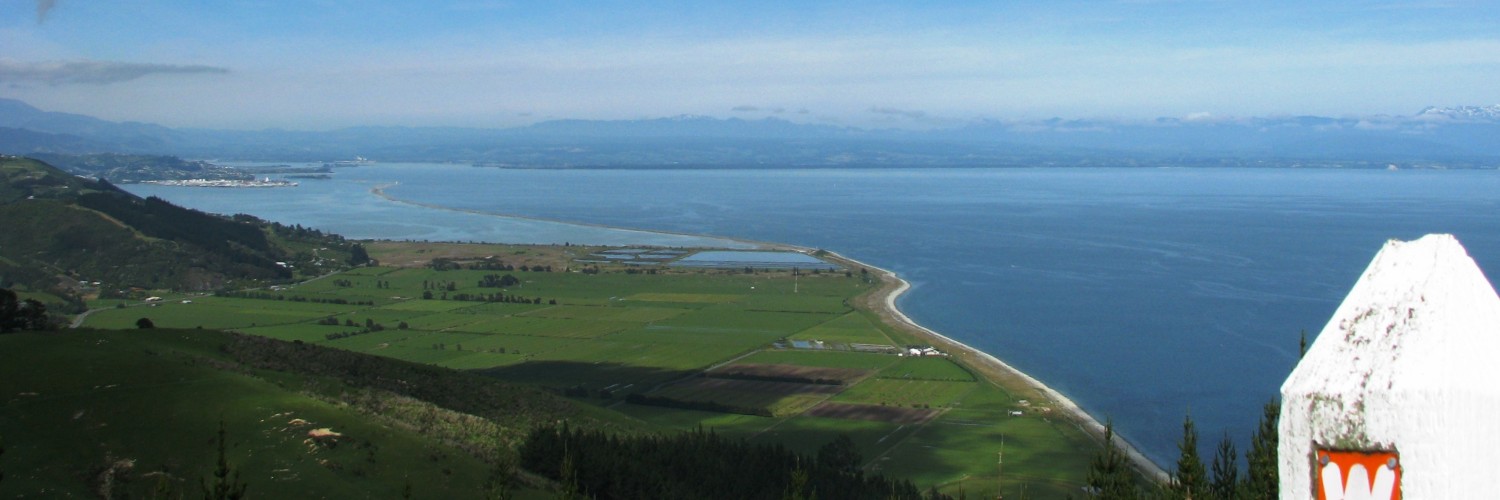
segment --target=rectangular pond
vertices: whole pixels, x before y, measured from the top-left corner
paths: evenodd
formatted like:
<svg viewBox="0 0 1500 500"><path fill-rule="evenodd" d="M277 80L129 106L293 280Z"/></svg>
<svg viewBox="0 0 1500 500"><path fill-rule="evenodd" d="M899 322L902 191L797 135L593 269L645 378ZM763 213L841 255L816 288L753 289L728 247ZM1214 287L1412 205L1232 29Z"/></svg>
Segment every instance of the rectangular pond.
<svg viewBox="0 0 1500 500"><path fill-rule="evenodd" d="M698 252L671 263L671 267L702 268L740 268L767 269L836 270L840 267L812 256L796 252L782 251L715 251Z"/></svg>

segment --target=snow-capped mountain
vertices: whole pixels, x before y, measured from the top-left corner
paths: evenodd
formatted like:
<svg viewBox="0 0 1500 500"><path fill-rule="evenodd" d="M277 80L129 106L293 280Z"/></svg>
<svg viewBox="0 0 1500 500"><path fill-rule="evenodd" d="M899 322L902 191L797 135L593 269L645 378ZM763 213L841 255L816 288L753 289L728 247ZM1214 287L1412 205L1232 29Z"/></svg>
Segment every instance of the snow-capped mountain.
<svg viewBox="0 0 1500 500"><path fill-rule="evenodd" d="M1440 118L1470 121L1500 121L1500 105L1491 105L1489 106L1460 106L1444 107L1430 106L1417 113L1416 117L1420 119Z"/></svg>

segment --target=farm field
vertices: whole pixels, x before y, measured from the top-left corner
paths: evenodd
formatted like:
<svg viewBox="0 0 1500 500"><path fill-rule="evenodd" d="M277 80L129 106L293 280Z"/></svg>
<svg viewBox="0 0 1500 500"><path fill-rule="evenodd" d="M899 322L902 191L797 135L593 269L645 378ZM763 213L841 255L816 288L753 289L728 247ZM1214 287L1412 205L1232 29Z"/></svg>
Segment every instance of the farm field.
<svg viewBox="0 0 1500 500"><path fill-rule="evenodd" d="M360 268L295 285L102 308L86 317L85 327L128 329L145 317L159 328L222 329L475 372L506 381L534 385L667 429L708 429L810 452L842 432L853 438L869 467L954 493L960 486L969 495L994 494L993 462L1003 433L1020 432L1008 443L1020 461L1028 452L1052 461L1026 476L1006 476L1007 486L1036 481L1060 486L1080 481L1096 446L1079 430L1041 422L1046 416L947 356L898 356L915 338L880 322L876 314L850 305L879 285L855 273L724 269L673 269L577 261L598 248L396 243L369 243L370 254L390 266ZM886 346L886 353L862 352L855 346Z"/></svg>

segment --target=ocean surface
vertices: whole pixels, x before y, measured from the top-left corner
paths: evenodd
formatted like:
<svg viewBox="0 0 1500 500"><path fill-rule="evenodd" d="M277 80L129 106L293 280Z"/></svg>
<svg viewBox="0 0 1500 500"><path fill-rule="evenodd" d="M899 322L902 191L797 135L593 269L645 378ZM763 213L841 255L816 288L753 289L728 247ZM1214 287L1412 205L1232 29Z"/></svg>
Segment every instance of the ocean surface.
<svg viewBox="0 0 1500 500"><path fill-rule="evenodd" d="M336 171L334 180L305 180L295 189L221 189L131 185L127 189L207 211L250 214L363 238L681 246L746 246L723 238L787 243L832 250L898 273L914 286L897 304L914 320L1000 358L1069 396L1097 418L1113 420L1119 433L1164 467L1174 462L1183 417L1193 416L1205 454L1226 434L1244 450L1264 403L1273 399L1298 357L1299 334L1314 338L1380 246L1389 238L1412 239L1428 233L1453 232L1491 276L1500 270L1500 172L1261 169L1028 169L508 170L437 164L382 164ZM381 184L390 196L414 203L393 202L370 193ZM521 215L532 219L503 218L485 214ZM678 233L659 234L600 226Z"/></svg>

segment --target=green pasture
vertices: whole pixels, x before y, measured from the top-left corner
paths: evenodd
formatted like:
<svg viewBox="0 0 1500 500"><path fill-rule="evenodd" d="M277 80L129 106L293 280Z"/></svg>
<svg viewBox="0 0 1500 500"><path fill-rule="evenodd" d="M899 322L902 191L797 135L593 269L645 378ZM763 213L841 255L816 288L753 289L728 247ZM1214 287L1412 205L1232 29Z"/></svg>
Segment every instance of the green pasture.
<svg viewBox="0 0 1500 500"><path fill-rule="evenodd" d="M881 370L904 359L893 355L839 351L799 349L770 349L758 352L738 361L740 363L765 364L785 364L820 367Z"/></svg>
<svg viewBox="0 0 1500 500"><path fill-rule="evenodd" d="M623 298L628 301L676 303L697 304L719 304L736 302L743 297L741 295L719 294L712 294L702 293L698 294L682 293L636 293Z"/></svg>
<svg viewBox="0 0 1500 500"><path fill-rule="evenodd" d="M833 295L821 295L800 291L794 294L758 294L750 295L740 302L746 309L755 310L790 312L806 312L831 314L844 312L850 309L846 302L847 297L841 294Z"/></svg>
<svg viewBox="0 0 1500 500"><path fill-rule="evenodd" d="M882 471L896 471L920 484L940 484L945 492L955 494L961 485L966 493L975 497L994 497L996 465L1002 439L1004 443L1004 486L1006 495L1018 495L1023 484L1029 496L1037 498L1062 498L1070 495L1082 496L1081 471L1088 470L1090 455L1055 443L1075 442L1081 438L1080 432L1065 420L1050 420L1030 415L1018 417L970 410L951 410L919 430L878 465Z"/></svg>
<svg viewBox="0 0 1500 500"><path fill-rule="evenodd" d="M945 356L926 356L922 357L906 356L900 358L899 362L881 371L877 376L881 378L950 381L975 381L974 377L969 371L958 365Z"/></svg>
<svg viewBox="0 0 1500 500"><path fill-rule="evenodd" d="M391 311L402 311L425 312L431 313L438 312L446 312L475 307L473 303L456 301L411 299L382 306L381 309Z"/></svg>
<svg viewBox="0 0 1500 500"><path fill-rule="evenodd" d="M654 323L661 326L692 327L729 332L772 332L787 336L832 319L834 315L818 313L796 313L755 311L747 310L735 305L717 305Z"/></svg>
<svg viewBox="0 0 1500 500"><path fill-rule="evenodd" d="M459 303L467 305L450 310L450 312L474 315L491 316L504 316L517 315L537 310L556 306L530 304L510 303L491 302L489 303ZM445 301L426 301L430 302L447 302Z"/></svg>
<svg viewBox="0 0 1500 500"><path fill-rule="evenodd" d="M451 330L481 333L496 333L590 339L597 338L619 331L632 325L631 323L602 321L557 319L544 317L519 316L489 318L459 326L451 327Z"/></svg>
<svg viewBox="0 0 1500 500"><path fill-rule="evenodd" d="M624 414L670 429L688 431L699 427L719 433L734 436L749 437L778 423L782 419L750 415L667 408L655 406L627 404L621 404L610 407Z"/></svg>
<svg viewBox="0 0 1500 500"><path fill-rule="evenodd" d="M840 402L875 404L891 406L933 408L948 406L959 400L976 387L976 382L954 382L912 379L898 379L872 378L860 382L837 396L834 400Z"/></svg>
<svg viewBox="0 0 1500 500"><path fill-rule="evenodd" d="M819 340L830 343L850 344L855 343L885 345L893 345L892 341L882 330L877 327L863 314L857 311L845 314L836 318L794 334L789 338L800 340Z"/></svg>
<svg viewBox="0 0 1500 500"><path fill-rule="evenodd" d="M327 316L330 309L319 304L291 303L278 301L224 299L212 300L203 297L188 304L177 302L164 302L123 308L107 309L93 313L86 320L84 326L107 329L120 329L135 328L139 318L148 318L159 328L188 328L225 329L256 326L292 324L313 320Z"/></svg>
<svg viewBox="0 0 1500 500"><path fill-rule="evenodd" d="M781 444L794 451L813 453L840 433L849 435L859 452L868 463L887 451L916 430L917 426L860 420L853 420L803 416L797 416L785 420L755 436L754 441ZM902 473L896 473L900 477L907 477Z"/></svg>
<svg viewBox="0 0 1500 500"><path fill-rule="evenodd" d="M746 408L764 408L776 416L796 415L829 398L832 394L814 391L827 390L830 386L776 382L729 380L706 380L701 378L688 380L654 391L651 395L685 401L706 401Z"/></svg>

